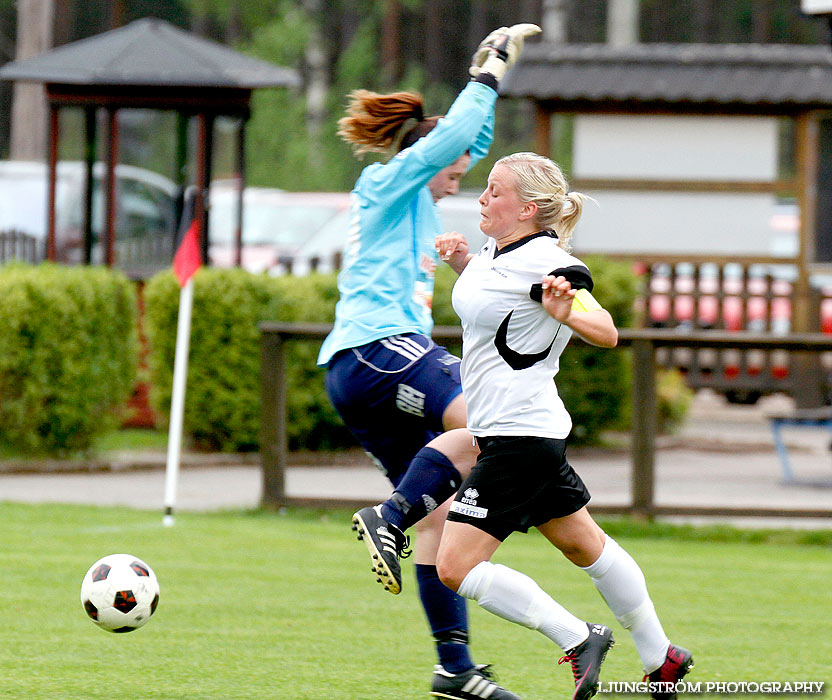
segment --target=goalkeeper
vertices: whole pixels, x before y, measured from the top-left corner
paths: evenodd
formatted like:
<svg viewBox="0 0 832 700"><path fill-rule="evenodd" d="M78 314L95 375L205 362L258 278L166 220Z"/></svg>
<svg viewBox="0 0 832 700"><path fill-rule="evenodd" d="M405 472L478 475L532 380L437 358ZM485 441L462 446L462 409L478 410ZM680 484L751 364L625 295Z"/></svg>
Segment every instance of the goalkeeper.
<svg viewBox="0 0 832 700"><path fill-rule="evenodd" d="M500 80L521 51L525 37L541 31L536 25L522 24L492 32L477 50L471 68L472 77L444 117L425 116L421 96L407 92L383 95L361 90L352 93L346 116L339 121L339 134L359 154L376 151L391 156L385 163L373 163L363 170L352 192L352 214L342 270L338 279L339 294L334 327L322 346L317 363L326 368L326 392L345 423L396 488L412 462L433 478L456 487L474 464L478 451L466 429L466 408L461 393L459 360L431 341L431 304L437 255L434 240L441 232L436 201L458 192L460 177L487 153L493 138L494 107ZM441 583L436 570L436 554L449 505L426 501L413 508L431 514L419 523L415 555L418 592L436 643L439 664L434 669L431 692L434 696L462 700L518 700L518 696L496 685L485 666L474 664L469 653L467 612L464 599ZM355 524L373 552L387 543L397 557L405 554L405 536L395 539L376 510L356 515ZM380 566L378 572L393 593L401 590L400 571L393 578Z"/></svg>

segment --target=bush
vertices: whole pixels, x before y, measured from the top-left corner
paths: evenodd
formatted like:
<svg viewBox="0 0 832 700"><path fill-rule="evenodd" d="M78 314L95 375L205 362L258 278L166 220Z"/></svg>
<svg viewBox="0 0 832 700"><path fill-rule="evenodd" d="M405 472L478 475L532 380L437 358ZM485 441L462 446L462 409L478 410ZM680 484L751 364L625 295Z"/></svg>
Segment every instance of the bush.
<svg viewBox="0 0 832 700"><path fill-rule="evenodd" d="M686 383L684 377L679 370L672 368L658 370L656 384L658 419L658 429L660 433L669 434L675 433L684 422L695 392Z"/></svg>
<svg viewBox="0 0 832 700"><path fill-rule="evenodd" d="M194 279L195 293L185 411L185 429L199 447L229 451L254 450L259 446L260 412L260 334L257 327L261 321L332 323L338 294L335 274L272 278L236 270L201 269ZM592 347L578 341L569 345L562 356L558 388L574 421L572 443L598 443L604 430L628 429L631 409L631 381L630 352ZM287 391L288 439L290 449L332 449L356 444L326 397L323 370L315 365L321 341L293 341L287 345ZM179 288L171 272L160 273L145 288L154 405L163 415L169 411L179 296ZM596 283L593 294L611 314L619 327L631 325L638 283L628 264L597 257L586 258ZM451 306L451 290L457 275L446 265L438 266L433 308L436 325L459 325L459 320ZM660 390L659 411L671 422L683 419L686 405L678 390ZM449 345L449 350L459 355L461 348Z"/></svg>
<svg viewBox="0 0 832 700"><path fill-rule="evenodd" d="M200 270L194 278L194 294L184 415L184 427L198 446L208 449L229 451L254 449L258 445L259 415L259 352L257 323L262 320L270 295L267 278L259 279L241 270ZM166 271L152 277L145 289L147 335L150 347L149 364L153 379L151 401L162 416L168 415L171 400L180 288L172 272Z"/></svg>
<svg viewBox="0 0 832 700"><path fill-rule="evenodd" d="M95 437L117 426L120 417L118 412L132 391L137 369L137 311L135 286L120 273L103 268L87 267L64 267L46 263L38 266L11 265L0 268L0 387L0 431L3 441L23 451L58 455L89 448Z"/></svg>
<svg viewBox="0 0 832 700"><path fill-rule="evenodd" d="M202 269L194 276L194 300L184 418L185 430L198 448L226 451L245 451L258 449L260 425L260 335L258 324L264 320L332 322L336 295L334 275L313 275L303 278L272 278L239 270ZM319 343L291 342L287 351L288 436L291 449L331 447L354 443L331 407L323 387L323 371L315 365ZM149 363L153 382L152 402L161 415L166 416L170 407L179 297L179 286L172 272L166 271L151 278L145 290L147 330L151 350Z"/></svg>
<svg viewBox="0 0 832 700"><path fill-rule="evenodd" d="M559 392L573 419L572 444L598 444L604 431L625 428L629 425L631 410L631 361L630 352L594 347L577 340L568 345L562 356L557 381ZM638 282L629 264L596 256L588 256L582 259L591 271L595 285L592 294L604 308L608 310L619 328L632 325L634 305L638 292Z"/></svg>
<svg viewBox="0 0 832 700"><path fill-rule="evenodd" d="M322 341L292 341L287 347L287 413L289 417L287 429L289 448L334 449L357 445L356 441L339 417L326 394L324 383L325 370L317 366L317 358ZM268 318L285 322L333 323L338 293L335 273L315 274L300 278L282 277L277 280L278 291L269 307Z"/></svg>

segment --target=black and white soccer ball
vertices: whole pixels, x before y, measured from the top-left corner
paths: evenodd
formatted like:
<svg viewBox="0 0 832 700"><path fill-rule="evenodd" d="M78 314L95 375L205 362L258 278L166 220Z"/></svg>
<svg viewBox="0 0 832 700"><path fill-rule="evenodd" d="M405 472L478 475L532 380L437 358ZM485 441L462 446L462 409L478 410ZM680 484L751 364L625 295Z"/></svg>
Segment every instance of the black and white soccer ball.
<svg viewBox="0 0 832 700"><path fill-rule="evenodd" d="M117 633L129 632L143 626L155 612L159 600L160 588L156 575L146 563L137 557L127 554L114 554L103 557L93 564L87 572L82 582L80 598L87 614L94 623L103 629Z"/></svg>

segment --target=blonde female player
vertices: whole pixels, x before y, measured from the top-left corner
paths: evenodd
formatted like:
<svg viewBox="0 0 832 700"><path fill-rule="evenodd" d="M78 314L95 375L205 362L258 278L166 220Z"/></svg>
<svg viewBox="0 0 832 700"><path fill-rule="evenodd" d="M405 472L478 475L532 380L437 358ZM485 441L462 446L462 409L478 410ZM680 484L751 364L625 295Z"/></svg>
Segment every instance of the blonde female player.
<svg viewBox="0 0 832 700"><path fill-rule="evenodd" d="M490 238L477 255L471 255L462 236L453 232L437 238L438 253L460 274L453 291L453 305L463 324L462 384L468 412L468 427L481 449L476 465L458 491L445 526L436 564L441 579L448 587L507 620L541 631L567 652L560 660L572 663L576 698L589 698L596 692L600 667L613 640L609 628L583 622L561 607L527 575L489 561L501 543L512 533L535 527L558 549L589 576L618 620L632 634L654 698L665 700L675 697L674 685L693 667L692 653L670 643L660 623L640 569L632 557L596 524L586 509L590 494L566 458L565 441L572 424L553 380L559 369L559 358L573 332L595 346L614 347L619 336L610 315L591 296L593 284L588 267L569 253L571 233L582 212L583 195L570 191L559 167L547 158L531 153L518 153L497 160L481 198L481 230Z"/></svg>

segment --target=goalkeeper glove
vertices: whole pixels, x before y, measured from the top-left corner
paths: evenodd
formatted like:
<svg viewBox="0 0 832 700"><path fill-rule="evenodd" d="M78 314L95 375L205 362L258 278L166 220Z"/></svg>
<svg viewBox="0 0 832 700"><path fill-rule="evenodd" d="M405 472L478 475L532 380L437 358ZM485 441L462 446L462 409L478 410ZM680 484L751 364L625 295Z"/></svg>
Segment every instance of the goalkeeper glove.
<svg viewBox="0 0 832 700"><path fill-rule="evenodd" d="M497 29L489 34L480 44L473 57L469 72L472 77L476 78L482 73L489 73L499 82L506 72L515 62L523 47L525 38L540 33L541 29L536 24L523 23Z"/></svg>

